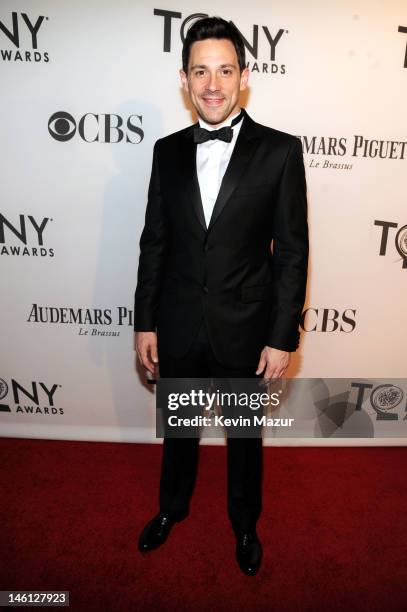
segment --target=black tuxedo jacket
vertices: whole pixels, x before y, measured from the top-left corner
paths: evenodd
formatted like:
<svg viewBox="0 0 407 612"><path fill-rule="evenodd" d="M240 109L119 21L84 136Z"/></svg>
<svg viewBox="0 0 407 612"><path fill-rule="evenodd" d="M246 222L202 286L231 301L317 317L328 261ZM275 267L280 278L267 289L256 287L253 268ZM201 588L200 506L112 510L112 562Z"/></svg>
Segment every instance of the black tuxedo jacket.
<svg viewBox="0 0 407 612"><path fill-rule="evenodd" d="M295 351L299 342L298 326L305 298L308 252L306 185L301 144L297 137L257 124L246 113L215 204L209 227L206 227L196 169L196 145L193 141L193 125L159 140L155 144L144 229L140 241L140 255L135 302L134 330L139 331L157 331L159 352L175 357L184 356L191 344L204 316L210 340L217 359L226 366L235 367L257 366L261 351L265 345L287 351Z"/></svg>

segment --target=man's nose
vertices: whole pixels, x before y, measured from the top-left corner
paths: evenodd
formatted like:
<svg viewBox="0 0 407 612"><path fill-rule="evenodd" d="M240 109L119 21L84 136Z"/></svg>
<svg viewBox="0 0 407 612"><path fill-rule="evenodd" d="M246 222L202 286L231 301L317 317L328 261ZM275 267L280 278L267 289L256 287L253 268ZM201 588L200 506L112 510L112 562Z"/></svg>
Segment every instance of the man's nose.
<svg viewBox="0 0 407 612"><path fill-rule="evenodd" d="M216 72L209 75L208 89L212 91L217 91L219 88L218 76Z"/></svg>

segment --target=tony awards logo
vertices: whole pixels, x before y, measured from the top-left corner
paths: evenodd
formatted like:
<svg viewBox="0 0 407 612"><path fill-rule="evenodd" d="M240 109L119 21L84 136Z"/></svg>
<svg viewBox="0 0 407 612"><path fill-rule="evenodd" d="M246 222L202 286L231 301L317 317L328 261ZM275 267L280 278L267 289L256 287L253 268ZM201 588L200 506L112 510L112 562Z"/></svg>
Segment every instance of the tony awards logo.
<svg viewBox="0 0 407 612"><path fill-rule="evenodd" d="M390 232L393 232L397 229L395 236L393 233L394 239L395 251L399 254L402 262L402 268L407 270L407 224L400 227L398 223L390 221L378 220L374 220L374 225L382 227L379 251L379 256L385 256L387 253L387 249ZM400 259L396 260L400 262Z"/></svg>
<svg viewBox="0 0 407 612"><path fill-rule="evenodd" d="M3 61L16 62L40 62L49 63L49 56L48 51L38 50L39 33L44 23L49 18L42 15L38 16L34 16L23 13L19 14L13 11L11 14L11 24L9 19L0 19L0 33L4 34L0 38L0 44L3 46L0 49L0 56ZM12 44L12 48L4 48L2 43L5 38L7 45Z"/></svg>

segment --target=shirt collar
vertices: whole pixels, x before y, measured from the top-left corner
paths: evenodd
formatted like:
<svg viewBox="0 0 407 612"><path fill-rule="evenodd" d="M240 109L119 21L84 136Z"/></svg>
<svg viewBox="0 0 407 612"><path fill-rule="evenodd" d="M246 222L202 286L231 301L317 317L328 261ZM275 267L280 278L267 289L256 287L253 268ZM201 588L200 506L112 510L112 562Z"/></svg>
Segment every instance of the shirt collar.
<svg viewBox="0 0 407 612"><path fill-rule="evenodd" d="M207 123L202 119L199 117L198 119L200 126L210 131L226 126L230 126L233 119L237 117L240 114L241 110L240 108L236 113L231 116L224 122L216 127L212 126L212 125ZM242 120L235 126L237 128L241 126Z"/></svg>

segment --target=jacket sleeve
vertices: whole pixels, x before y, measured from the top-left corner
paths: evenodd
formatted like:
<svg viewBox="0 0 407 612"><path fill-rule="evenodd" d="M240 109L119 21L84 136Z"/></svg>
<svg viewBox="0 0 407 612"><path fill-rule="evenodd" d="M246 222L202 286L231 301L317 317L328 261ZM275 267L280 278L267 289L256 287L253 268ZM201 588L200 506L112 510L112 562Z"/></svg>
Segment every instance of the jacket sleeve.
<svg viewBox="0 0 407 612"><path fill-rule="evenodd" d="M145 219L145 223L140 240L140 252L137 285L135 293L134 318L134 331L155 331L156 325L156 313L161 284L162 275L167 236L166 226L163 208L163 199L161 194L158 161L159 139L154 146L152 169L148 192L148 198Z"/></svg>
<svg viewBox="0 0 407 612"><path fill-rule="evenodd" d="M305 300L309 243L308 238L306 182L301 142L295 136L289 149L282 173L273 216L273 301L267 345L274 348L291 352L296 350L299 344L299 333L298 328Z"/></svg>

